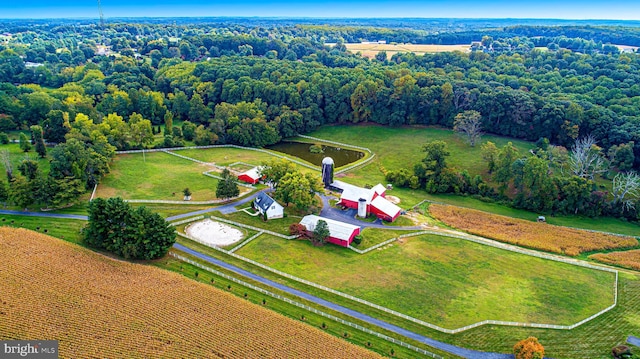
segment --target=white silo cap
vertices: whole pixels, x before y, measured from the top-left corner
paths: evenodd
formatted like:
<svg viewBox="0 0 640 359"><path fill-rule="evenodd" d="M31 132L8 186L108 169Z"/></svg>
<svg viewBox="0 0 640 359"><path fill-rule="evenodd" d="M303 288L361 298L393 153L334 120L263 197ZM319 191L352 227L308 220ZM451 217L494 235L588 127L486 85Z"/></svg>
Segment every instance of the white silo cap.
<svg viewBox="0 0 640 359"><path fill-rule="evenodd" d="M334 164L334 160L330 157L326 157L322 160L322 164L325 165L325 164L329 165L333 165Z"/></svg>

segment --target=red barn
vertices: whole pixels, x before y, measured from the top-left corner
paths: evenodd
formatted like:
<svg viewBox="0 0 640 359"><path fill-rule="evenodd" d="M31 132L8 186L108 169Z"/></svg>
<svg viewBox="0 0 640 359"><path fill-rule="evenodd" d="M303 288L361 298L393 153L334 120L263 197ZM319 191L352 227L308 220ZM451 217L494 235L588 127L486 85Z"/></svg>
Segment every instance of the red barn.
<svg viewBox="0 0 640 359"><path fill-rule="evenodd" d="M364 199L366 206L366 215L372 213L382 220L393 222L401 213L402 209L385 198L386 193L386 189L383 185L379 184L370 189L359 187L339 181L335 181L332 186L341 190L342 192L339 203L348 208L358 209L359 199Z"/></svg>
<svg viewBox="0 0 640 359"><path fill-rule="evenodd" d="M348 247L352 242L355 236L360 234L360 227L346 223L314 215L306 215L299 223L305 226L308 232L312 232L314 231L319 220L324 220L327 224L330 235L326 241L343 247Z"/></svg>
<svg viewBox="0 0 640 359"><path fill-rule="evenodd" d="M392 222L397 219L401 212L401 208L396 205L392 203L384 197L378 196L373 199L370 206L370 212L374 214L379 218L386 221Z"/></svg>
<svg viewBox="0 0 640 359"><path fill-rule="evenodd" d="M238 180L251 184L255 184L258 183L261 178L261 168L259 167L255 167L251 169L238 175Z"/></svg>

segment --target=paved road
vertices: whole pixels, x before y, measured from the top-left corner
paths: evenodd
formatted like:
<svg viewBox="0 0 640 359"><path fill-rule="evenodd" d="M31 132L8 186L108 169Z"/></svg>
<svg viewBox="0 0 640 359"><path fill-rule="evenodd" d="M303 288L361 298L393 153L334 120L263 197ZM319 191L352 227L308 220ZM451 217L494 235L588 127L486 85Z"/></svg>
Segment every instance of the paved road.
<svg viewBox="0 0 640 359"><path fill-rule="evenodd" d="M508 354L492 353L482 352L459 347L432 339L356 311L336 304L323 299L298 290L273 281L260 276L217 259L211 257L176 243L173 247L178 250L182 251L201 259L211 264L224 268L237 274L256 281L271 287L299 297L374 325L415 340L428 345L465 358L474 359L513 359L513 355Z"/></svg>
<svg viewBox="0 0 640 359"><path fill-rule="evenodd" d="M380 228L391 230L419 230L424 228L417 226L394 226L384 225L380 219L373 222L368 222L362 221L356 218L357 210L353 209L342 210L337 208L332 207L329 203L329 199L338 199L336 198L320 194L323 204L323 208L320 213L320 216L331 219L362 227Z"/></svg>
<svg viewBox="0 0 640 359"><path fill-rule="evenodd" d="M36 217L60 218L82 220L88 220L88 216L84 215L66 214L51 213L43 212L29 212L9 210L0 210L0 214L17 215Z"/></svg>
<svg viewBox="0 0 640 359"><path fill-rule="evenodd" d="M271 192L273 189L265 189L245 197L240 200L222 205L209 208L201 210L191 212L168 217L165 219L168 221L173 221L177 220L191 217L215 211L219 211L224 214L234 213L238 210L235 207L249 202L253 200L259 193L264 192Z"/></svg>

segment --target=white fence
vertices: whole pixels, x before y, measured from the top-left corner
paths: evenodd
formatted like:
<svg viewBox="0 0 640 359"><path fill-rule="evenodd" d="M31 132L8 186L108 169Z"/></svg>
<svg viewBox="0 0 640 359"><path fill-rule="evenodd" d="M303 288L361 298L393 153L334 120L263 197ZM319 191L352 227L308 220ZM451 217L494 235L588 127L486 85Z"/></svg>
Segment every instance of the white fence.
<svg viewBox="0 0 640 359"><path fill-rule="evenodd" d="M250 242L264 233L264 232L261 231L244 241L235 247L229 250L230 253L232 253L236 251L244 246Z"/></svg>
<svg viewBox="0 0 640 359"><path fill-rule="evenodd" d="M398 238L397 236L396 238L392 238L383 242L366 249L362 250L353 247L349 245L348 248L360 254L365 254L376 249L384 246L397 240Z"/></svg>
<svg viewBox="0 0 640 359"><path fill-rule="evenodd" d="M484 239L476 239L471 236L466 236L440 232L436 231L425 230L423 231L405 234L397 238L402 238L427 234L451 237L471 241L541 258L552 260L608 272L615 273L614 294L614 304L599 312L577 323L570 325L561 325L534 323L510 322L505 321L487 320L475 323L464 327L453 329L449 329L441 327L376 304L298 277L289 274L236 254L217 247L211 247L232 257L286 278L347 299L429 328L442 332L450 334L454 334L474 328L482 325L493 324L511 326L569 330L587 322L612 309L617 305L618 271L613 269L593 265L579 261L558 257L548 255L518 248L514 246L505 245ZM235 222L211 216L211 218L239 226L256 230L261 230L256 227L240 224ZM269 232L280 237L290 239L295 238L295 236L286 236L273 232ZM197 240L181 234L181 236L197 241ZM392 239L385 242L392 242Z"/></svg>
<svg viewBox="0 0 640 359"><path fill-rule="evenodd" d="M204 219L204 216L202 215L198 216L185 219L180 221L168 223L170 224L168 225L175 226L173 227L188 223L203 219Z"/></svg>
<svg viewBox="0 0 640 359"><path fill-rule="evenodd" d="M357 162L350 166L341 169L335 172L335 174L340 174L352 170L356 168L362 167L367 164L374 159L375 155L370 149L363 147L347 144L329 140L298 134L297 136L303 138L312 140L320 142L324 142L343 147L348 148L358 149L359 150L368 152L370 156L362 162Z"/></svg>
<svg viewBox="0 0 640 359"><path fill-rule="evenodd" d="M405 342L375 331L357 324L345 320L317 309L272 292L238 279L189 259L183 256L170 252L170 255L182 261L226 279L243 286L303 309L331 320L375 336L382 339L412 350L421 354L432 358L443 359L443 357L421 348L412 345Z"/></svg>

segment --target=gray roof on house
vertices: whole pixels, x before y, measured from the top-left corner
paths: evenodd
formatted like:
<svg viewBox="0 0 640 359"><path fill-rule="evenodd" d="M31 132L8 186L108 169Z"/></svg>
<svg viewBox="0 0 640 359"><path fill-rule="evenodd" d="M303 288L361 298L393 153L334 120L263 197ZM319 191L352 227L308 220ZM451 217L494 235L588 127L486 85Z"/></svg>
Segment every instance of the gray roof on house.
<svg viewBox="0 0 640 359"><path fill-rule="evenodd" d="M276 201L265 193L261 191L255 199L254 202L262 211L267 211L269 208L274 202L279 205Z"/></svg>

